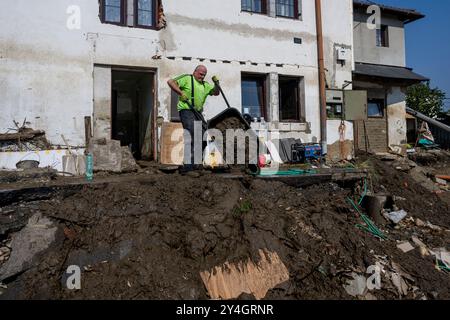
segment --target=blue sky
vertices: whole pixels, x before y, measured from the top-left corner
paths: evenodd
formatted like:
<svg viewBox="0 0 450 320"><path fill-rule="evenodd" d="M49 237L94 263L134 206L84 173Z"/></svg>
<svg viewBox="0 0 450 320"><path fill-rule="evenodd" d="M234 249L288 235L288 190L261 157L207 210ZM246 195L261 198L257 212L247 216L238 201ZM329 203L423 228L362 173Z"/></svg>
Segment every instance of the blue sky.
<svg viewBox="0 0 450 320"><path fill-rule="evenodd" d="M448 99L450 97L450 0L375 0L374 2L398 7L416 9L427 16L423 19L419 20L406 25L406 45L407 65L413 68L417 72L431 79L431 87L437 86L446 93ZM446 100L445 104L447 109L450 109L450 100Z"/></svg>

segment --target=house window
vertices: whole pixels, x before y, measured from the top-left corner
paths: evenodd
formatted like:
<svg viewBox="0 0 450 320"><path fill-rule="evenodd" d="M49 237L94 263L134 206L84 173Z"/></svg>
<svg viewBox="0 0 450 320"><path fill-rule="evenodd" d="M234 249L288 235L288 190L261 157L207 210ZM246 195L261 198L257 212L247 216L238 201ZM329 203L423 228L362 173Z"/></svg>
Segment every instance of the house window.
<svg viewBox="0 0 450 320"><path fill-rule="evenodd" d="M380 47L389 47L389 43L388 26L384 25L381 25L381 28L377 29L376 30L376 38L377 46Z"/></svg>
<svg viewBox="0 0 450 320"><path fill-rule="evenodd" d="M300 79L291 77L284 77L280 76L279 79L279 117L280 121L301 121L301 116L300 112L301 108L300 101Z"/></svg>
<svg viewBox="0 0 450 320"><path fill-rule="evenodd" d="M155 15L156 9L155 5L156 1L154 0L135 0L134 8L135 7L136 26L147 27L154 27L155 25Z"/></svg>
<svg viewBox="0 0 450 320"><path fill-rule="evenodd" d="M267 12L267 0L241 0L241 10L243 11L266 14Z"/></svg>
<svg viewBox="0 0 450 320"><path fill-rule="evenodd" d="M265 87L266 75L244 74L243 73L241 82L242 96L242 109L244 114L249 114L253 118L263 118L267 119L266 114L266 103L265 94L266 92Z"/></svg>
<svg viewBox="0 0 450 320"><path fill-rule="evenodd" d="M298 4L298 0L276 0L276 15L282 17L287 17L297 19L299 16Z"/></svg>
<svg viewBox="0 0 450 320"><path fill-rule="evenodd" d="M126 0L101 0L101 18L102 22L122 25L125 24L126 10Z"/></svg>
<svg viewBox="0 0 450 320"><path fill-rule="evenodd" d="M379 118L385 117L384 116L384 108L385 104L383 99L368 99L367 109L368 107L367 113L368 117Z"/></svg>

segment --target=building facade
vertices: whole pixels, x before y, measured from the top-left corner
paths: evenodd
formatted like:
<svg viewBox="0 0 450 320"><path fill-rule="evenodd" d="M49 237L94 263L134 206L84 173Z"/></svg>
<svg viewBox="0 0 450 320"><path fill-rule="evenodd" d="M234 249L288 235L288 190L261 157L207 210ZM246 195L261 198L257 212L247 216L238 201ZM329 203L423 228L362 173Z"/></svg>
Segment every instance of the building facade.
<svg viewBox="0 0 450 320"><path fill-rule="evenodd" d="M209 76L218 75L231 105L259 121L263 118L268 128L279 133L281 137L292 137L307 142L320 142L320 101L315 0L212 0L202 3L196 0L99 0L57 1L45 0L35 3L19 0L0 14L3 27L0 31L0 72L1 98L0 131L5 132L15 122L26 119L28 126L46 131L47 137L52 144L63 144L62 134L71 146L83 147L85 143L85 117L91 117L94 138L115 139L130 147L137 158L158 158L161 123L179 120L176 105L177 99L166 84L167 80L180 74L191 73L197 64L205 64L209 70ZM330 157L338 160L353 156L353 147L379 152L396 151L406 143L405 92L407 86L427 79L406 67L404 25L424 17L414 10L379 6L381 15L380 25L373 30L366 25L372 13L371 3L359 0L322 0L322 21L326 88L330 90L362 90L367 92L367 118L363 121L343 121L346 117L329 117L327 121L327 143ZM227 108L221 97L210 97L205 107L205 118L210 118ZM261 125L257 122L251 125L257 130Z"/></svg>
<svg viewBox="0 0 450 320"><path fill-rule="evenodd" d="M407 115L405 110L406 104L406 90L408 86L429 79L414 72L406 66L405 33L405 26L409 23L422 19L424 15L414 10L384 6L378 6L381 19L376 21L378 25L373 29L366 27L370 16L377 12L370 1L354 0L354 49L355 69L353 73L353 89L367 91L367 119L363 121L355 121L355 144L357 148L362 150L367 149L374 152L384 152L389 151L402 152L402 148L407 142Z"/></svg>
<svg viewBox="0 0 450 320"><path fill-rule="evenodd" d="M15 120L20 122L25 119L30 127L45 130L50 143L62 145L61 134L73 146L85 146L85 117L91 117L94 138L118 139L133 148L133 153L139 157L154 158L158 153L159 128L163 121L177 121L178 115L174 107L176 99L166 84L167 80L180 74L191 73L196 65L203 64L209 68L208 80L214 74L219 76L223 88L231 105L255 118L263 117L273 130L279 130L282 135L300 138L305 142L320 142L320 126L317 41L314 0L231 0L227 1L211 0L205 2L196 0L68 0L31 2L26 0L19 0L0 13L0 70L1 98L0 131L5 132ZM353 36L352 0L322 0L322 12L325 60L327 84L330 88L340 88L352 78L353 61L350 53L347 61L337 63L335 51L339 48L352 51ZM209 119L227 107L221 97L210 97L205 107L205 117ZM337 131L340 122L330 119L328 137L330 146L339 139ZM352 140L352 124L348 123L349 129L346 139Z"/></svg>

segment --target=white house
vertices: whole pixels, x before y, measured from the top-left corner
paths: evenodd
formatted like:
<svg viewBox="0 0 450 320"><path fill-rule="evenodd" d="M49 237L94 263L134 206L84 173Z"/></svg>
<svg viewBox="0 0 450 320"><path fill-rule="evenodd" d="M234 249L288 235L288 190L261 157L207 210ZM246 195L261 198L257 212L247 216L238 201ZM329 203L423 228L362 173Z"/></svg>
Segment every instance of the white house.
<svg viewBox="0 0 450 320"><path fill-rule="evenodd" d="M45 130L48 139L55 144L62 144L61 133L65 136L70 145L83 147L85 143L85 117L91 117L94 138L120 139L124 145L132 145L136 157L157 158L160 133L158 129L162 121L175 121L179 118L175 108L175 99L166 83L169 78L185 73L191 73L196 65L203 64L208 67L208 82L212 75L218 75L230 104L253 117L262 117L283 135L300 138L305 142L321 142L318 37L316 19L316 4L321 2L325 77L328 89L351 89L353 62L353 0L207 0L42 0L38 1L18 0L12 2L1 0L3 6L0 15L0 132L6 131L14 120L21 122L26 118L32 128ZM351 146L353 139L353 123L345 120L345 132L339 131L341 120L328 120L326 130L330 154L340 152L335 144L345 142ZM205 107L207 119L227 108L221 97L210 97Z"/></svg>

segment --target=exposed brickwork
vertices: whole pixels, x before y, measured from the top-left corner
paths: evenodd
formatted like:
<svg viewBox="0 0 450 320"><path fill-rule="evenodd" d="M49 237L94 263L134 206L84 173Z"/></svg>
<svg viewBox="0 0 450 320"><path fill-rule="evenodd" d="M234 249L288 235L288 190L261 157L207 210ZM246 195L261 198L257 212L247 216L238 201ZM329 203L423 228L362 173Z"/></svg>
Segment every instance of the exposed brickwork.
<svg viewBox="0 0 450 320"><path fill-rule="evenodd" d="M370 118L365 122L369 145L369 151L376 152L386 152L388 148L387 131L387 122L385 117L383 118ZM358 126L358 145L360 150L365 150L365 141L364 126L363 121L354 121L358 123L354 125Z"/></svg>

